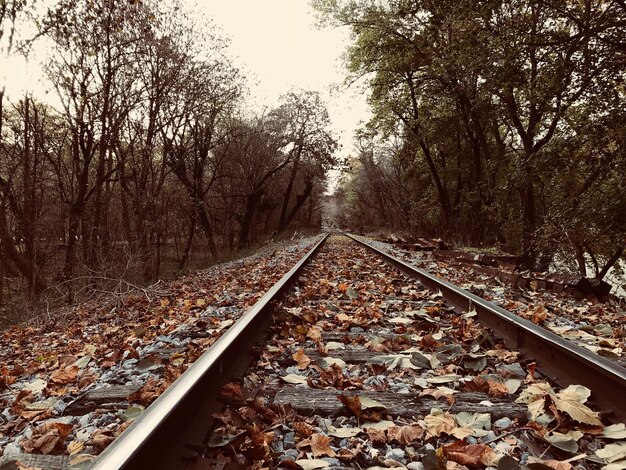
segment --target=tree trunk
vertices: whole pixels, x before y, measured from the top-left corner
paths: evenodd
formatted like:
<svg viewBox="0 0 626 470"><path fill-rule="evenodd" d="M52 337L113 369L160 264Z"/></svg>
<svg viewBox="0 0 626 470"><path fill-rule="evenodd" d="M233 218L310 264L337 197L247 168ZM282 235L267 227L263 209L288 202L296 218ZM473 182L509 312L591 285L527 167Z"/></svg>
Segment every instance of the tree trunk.
<svg viewBox="0 0 626 470"><path fill-rule="evenodd" d="M535 269L537 264L538 252L535 242L536 220L536 213L534 189L534 185L530 179L530 175L528 175L527 180L521 191L522 209L522 249L521 262L523 266L529 269Z"/></svg>
<svg viewBox="0 0 626 470"><path fill-rule="evenodd" d="M36 272L32 272L28 261L15 247L8 225L6 217L6 209L2 208L0 212L0 242L2 245L2 252L9 268L15 267L26 280L33 278L33 291L37 296L47 288L45 282Z"/></svg>
<svg viewBox="0 0 626 470"><path fill-rule="evenodd" d="M199 219L202 229L204 233L207 238L207 242L210 254L213 258L217 257L217 249L215 241L213 228L207 212L201 201L196 200L196 208Z"/></svg>
<svg viewBox="0 0 626 470"><path fill-rule="evenodd" d="M78 264L78 252L80 225L82 213L82 207L73 204L69 212L68 235L65 262L63 270L63 279L66 283L67 289L67 300L68 304L74 303L73 279L76 268Z"/></svg>
<svg viewBox="0 0 626 470"><path fill-rule="evenodd" d="M288 206L294 183L296 178L300 160L301 150L302 149L298 149L293 165L289 180L284 195L280 215L278 227L279 232L285 229L291 220L287 216L287 212Z"/></svg>
<svg viewBox="0 0 626 470"><path fill-rule="evenodd" d="M617 262L623 254L626 247L622 246L618 247L611 257L607 261L596 277L596 278L600 280L604 278L604 277L608 272Z"/></svg>
<svg viewBox="0 0 626 470"><path fill-rule="evenodd" d="M575 255L578 266L579 273L582 277L586 277L587 275L586 262L584 254L584 248L581 244L577 243L573 243L575 251Z"/></svg>
<svg viewBox="0 0 626 470"><path fill-rule="evenodd" d="M437 190L438 198L442 212L446 229L448 229L450 221L450 204L448 195L446 189L443 184L432 157L429 146L420 138L419 144L423 152Z"/></svg>
<svg viewBox="0 0 626 470"><path fill-rule="evenodd" d="M183 255L180 260L178 264L179 269L182 270L186 265L188 261L190 251L192 246L196 228L197 222L197 217L195 211L191 218L188 236L186 242L184 249Z"/></svg>
<svg viewBox="0 0 626 470"><path fill-rule="evenodd" d="M250 231L252 222L256 208L260 195L258 192L253 192L247 199L245 212L241 222L240 239L239 237L238 249L242 249L249 245L250 241Z"/></svg>
<svg viewBox="0 0 626 470"><path fill-rule="evenodd" d="M303 193L297 195L295 203L292 209L286 219L284 227L286 228L292 221L297 213L307 200L312 192L313 186L313 182L312 178L307 178L305 183L305 187Z"/></svg>

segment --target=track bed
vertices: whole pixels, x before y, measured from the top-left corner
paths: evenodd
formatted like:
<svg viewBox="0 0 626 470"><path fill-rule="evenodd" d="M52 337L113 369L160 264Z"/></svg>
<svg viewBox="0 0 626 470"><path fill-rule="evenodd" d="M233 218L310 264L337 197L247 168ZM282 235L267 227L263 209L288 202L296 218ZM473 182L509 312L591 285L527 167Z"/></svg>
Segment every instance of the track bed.
<svg viewBox="0 0 626 470"><path fill-rule="evenodd" d="M440 293L434 293L346 237L332 236L303 272L298 281L275 309L271 337L253 350L254 359L242 378L233 380L222 388L221 395L227 406L217 414L207 441L199 444L200 456L189 468L248 468L252 467L325 468L407 467L417 469L512 468L539 461L551 468L600 468L603 461L593 453L612 441L601 435L610 413L592 412L588 389L575 385L563 390L543 377L532 359L506 347L496 333L478 324L475 311L457 314Z"/></svg>

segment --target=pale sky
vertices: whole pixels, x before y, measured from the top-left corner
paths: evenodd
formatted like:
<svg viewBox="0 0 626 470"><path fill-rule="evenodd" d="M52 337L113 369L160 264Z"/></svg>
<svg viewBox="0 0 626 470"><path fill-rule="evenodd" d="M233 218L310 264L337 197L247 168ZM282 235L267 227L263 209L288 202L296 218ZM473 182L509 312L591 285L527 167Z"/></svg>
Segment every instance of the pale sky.
<svg viewBox="0 0 626 470"><path fill-rule="evenodd" d="M277 103L279 96L294 87L319 91L327 104L334 128L341 133L342 155L347 156L352 150L353 135L360 121L366 121L369 115L365 97L362 90L356 87L348 89L343 84L346 73L341 58L348 44L349 32L347 28L317 29L315 22L315 13L308 0L206 0L197 2L205 13L214 20L231 40L230 50L236 61L248 74L252 93L252 98L257 104L271 106Z"/></svg>
<svg viewBox="0 0 626 470"><path fill-rule="evenodd" d="M198 0L197 6L220 27L223 33L231 40L230 51L236 65L247 75L253 107L271 107L277 104L279 96L293 88L300 88L319 91L328 106L334 129L341 135L340 141L343 147L340 154L347 157L352 151L353 133L361 121L366 121L369 115L363 90L355 87L348 89L343 85L345 74L341 57L348 43L349 31L344 28L317 29L315 22L315 13L308 0ZM29 65L20 57L4 58L0 55L0 83L6 83L8 96L16 100L26 91L33 93L37 98L54 102L53 92L41 77L41 68L38 63L45 58L46 47L36 47ZM188 0L190 9L194 9L195 0Z"/></svg>

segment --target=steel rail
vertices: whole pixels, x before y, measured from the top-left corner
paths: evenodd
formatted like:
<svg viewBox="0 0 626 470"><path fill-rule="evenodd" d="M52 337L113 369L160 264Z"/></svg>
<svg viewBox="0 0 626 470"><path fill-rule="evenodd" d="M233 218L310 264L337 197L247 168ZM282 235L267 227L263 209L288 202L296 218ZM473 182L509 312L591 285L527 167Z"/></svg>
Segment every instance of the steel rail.
<svg viewBox="0 0 626 470"><path fill-rule="evenodd" d="M271 303L278 298L297 277L301 270L327 239L327 233L303 257L246 312L162 394L101 454L95 459L91 469L106 470L125 468L180 468L184 464L180 460L176 464L176 459L185 458L179 449L173 449L171 444L177 434L183 433L192 420L198 417L199 402L205 401L215 389L235 357L244 353L249 346L250 338L257 334Z"/></svg>
<svg viewBox="0 0 626 470"><path fill-rule="evenodd" d="M448 302L458 310L467 311L474 308L481 323L489 327L501 335L508 346L516 348L537 361L541 371L560 385L581 384L592 390L595 401L622 419L626 418L626 369L606 359L498 306L410 264L348 233L343 234L380 256L387 262L419 281L431 290L440 290Z"/></svg>

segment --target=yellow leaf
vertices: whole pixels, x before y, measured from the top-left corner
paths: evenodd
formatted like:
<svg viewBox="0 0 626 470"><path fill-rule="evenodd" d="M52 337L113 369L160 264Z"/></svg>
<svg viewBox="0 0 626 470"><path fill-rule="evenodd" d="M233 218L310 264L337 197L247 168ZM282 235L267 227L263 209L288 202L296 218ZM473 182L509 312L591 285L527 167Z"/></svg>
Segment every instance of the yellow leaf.
<svg viewBox="0 0 626 470"><path fill-rule="evenodd" d="M590 394L590 390L585 387L578 385L570 385L565 389L557 393L553 398L554 403L557 409L568 414L573 419L581 423L596 426L603 426L598 413L593 411L584 404Z"/></svg>
<svg viewBox="0 0 626 470"><path fill-rule="evenodd" d="M67 449L69 453L69 455L74 455L81 451L84 447L85 442L81 442L74 440L68 444Z"/></svg>

